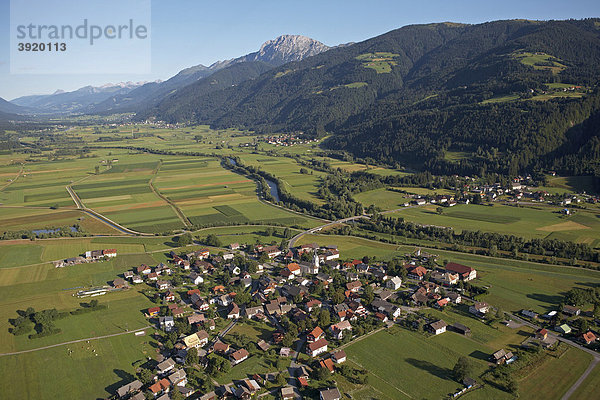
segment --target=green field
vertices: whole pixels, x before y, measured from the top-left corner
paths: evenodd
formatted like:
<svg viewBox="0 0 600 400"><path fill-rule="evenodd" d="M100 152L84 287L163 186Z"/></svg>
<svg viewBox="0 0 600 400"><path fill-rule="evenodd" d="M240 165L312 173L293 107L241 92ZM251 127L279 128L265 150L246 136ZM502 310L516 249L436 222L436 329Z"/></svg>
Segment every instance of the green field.
<svg viewBox="0 0 600 400"><path fill-rule="evenodd" d="M554 207L542 205L533 207L519 207L497 204L493 206L459 204L453 207L445 208L440 216L437 211L437 205L432 205L402 210L389 215L403 218L408 221L426 225L444 226L451 227L458 232L464 230L493 232L530 238L558 237L564 240L587 243L595 247L600 239L600 222L597 212L580 210L576 214L566 217L559 213L560 207Z"/></svg>
<svg viewBox="0 0 600 400"><path fill-rule="evenodd" d="M137 336L130 334L104 339L53 348L19 355L2 357L0 363L0 372L4 378L1 387L4 399L50 399L67 398L74 399L105 398L115 393L118 387L135 379L133 375L135 370L131 363L156 355L148 331L145 336ZM70 355L68 349L73 350Z"/></svg>
<svg viewBox="0 0 600 400"><path fill-rule="evenodd" d="M478 358L479 353L488 353L492 348L451 332L430 338L398 328L380 332L350 345L345 350L350 361L369 371L369 384L389 398L394 399L406 398L435 399L444 398L450 393L456 392L462 386L451 378L451 370L458 358L466 353L478 355L470 357L478 375L484 371L487 363ZM498 390L494 390L494 398L510 398L506 394Z"/></svg>
<svg viewBox="0 0 600 400"><path fill-rule="evenodd" d="M390 210L400 208L406 203L412 201L407 195L383 188L362 192L354 195L355 200L363 204L363 206L367 207L371 205L375 205L383 210Z"/></svg>
<svg viewBox="0 0 600 400"><path fill-rule="evenodd" d="M387 52L375 52L373 53L368 53L362 54L356 57L357 60L361 61L364 68L369 68L374 70L378 73L391 73L393 65L394 66L398 64L394 59L400 56L398 54Z"/></svg>
<svg viewBox="0 0 600 400"><path fill-rule="evenodd" d="M562 294L573 287L586 287L590 284L600 283L600 272L579 268L561 267L522 261L489 257L456 252L431 249L432 253L439 255L440 262L447 260L462 263L476 268L478 272L478 278L474 284L489 286L489 295L484 299L491 304L507 310L518 311L524 308L532 309L538 312L545 312L556 308L562 300ZM389 259L395 256L402 256L415 250L415 246L399 246L381 243L361 238L330 235L305 235L299 240L298 244L315 242L322 245L337 245L343 258L360 258L366 255L380 259Z"/></svg>
<svg viewBox="0 0 600 400"><path fill-rule="evenodd" d="M600 367L597 365L592 371L590 375L584 380L579 388L575 391L571 397L571 399L578 400L584 400L592 398L597 395L597 394L600 389Z"/></svg>

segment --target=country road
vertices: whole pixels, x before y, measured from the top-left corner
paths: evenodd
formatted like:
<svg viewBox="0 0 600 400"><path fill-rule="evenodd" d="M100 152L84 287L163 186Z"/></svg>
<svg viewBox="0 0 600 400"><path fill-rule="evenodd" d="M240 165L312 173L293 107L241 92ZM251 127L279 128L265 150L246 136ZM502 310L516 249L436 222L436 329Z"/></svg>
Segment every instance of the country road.
<svg viewBox="0 0 600 400"><path fill-rule="evenodd" d="M46 349L63 346L65 345L83 342L91 340L96 340L108 338L128 334L132 334L148 329L152 327L151 325L145 327L130 331L123 332L112 334L81 339L74 340L47 346L32 349L6 353L0 353L0 357L5 356L17 355L27 353L33 352Z"/></svg>
<svg viewBox="0 0 600 400"><path fill-rule="evenodd" d="M594 357L585 371L571 387L567 391L562 397L561 400L567 400L579 387L593 370L600 361L600 354L571 340L562 337L548 330L548 335L553 337L562 342L586 352L592 355ZM505 313L520 323L537 330L541 328L541 327L510 313Z"/></svg>
<svg viewBox="0 0 600 400"><path fill-rule="evenodd" d="M322 230L327 227L347 222L365 218L370 218L373 214L363 214L332 221L314 228L309 229L299 233L290 239L288 243L288 248L293 247L299 238L307 234L312 234ZM380 215L392 213L407 209L421 207L420 205L411 205L391 210L383 211L379 213Z"/></svg>

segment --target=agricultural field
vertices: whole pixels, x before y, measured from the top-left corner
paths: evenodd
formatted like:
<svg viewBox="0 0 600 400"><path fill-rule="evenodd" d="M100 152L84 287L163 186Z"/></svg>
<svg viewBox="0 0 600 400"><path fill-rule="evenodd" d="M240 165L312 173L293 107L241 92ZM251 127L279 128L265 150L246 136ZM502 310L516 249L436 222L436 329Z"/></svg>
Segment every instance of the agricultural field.
<svg viewBox="0 0 600 400"><path fill-rule="evenodd" d="M300 165L293 159L285 157L276 157L252 154L240 156L244 164L251 165L256 167L260 166L261 169L279 178L283 183L285 190L296 197L319 204L323 203L322 199L318 198L316 194L321 179L325 173ZM304 174L300 173L300 168L304 168L308 173Z"/></svg>
<svg viewBox="0 0 600 400"><path fill-rule="evenodd" d="M400 55L394 53L386 52L375 52L373 53L368 53L362 54L356 57L357 60L361 61L363 67L368 68L375 70L378 74L383 73L390 73L393 66L397 65L397 63L394 59Z"/></svg>
<svg viewBox="0 0 600 400"><path fill-rule="evenodd" d="M192 224L201 225L223 225L253 223L284 225L314 226L318 225L318 221L268 204L258 200L256 183L248 178L234 173L222 167L217 159L208 159L204 160L186 160L164 161L153 183L157 190L175 204L189 220Z"/></svg>
<svg viewBox="0 0 600 400"><path fill-rule="evenodd" d="M468 204L459 204L453 207L443 208L442 215L437 212L438 206L434 204L421 207L401 210L390 215L396 217L404 218L404 220L426 225L445 226L450 227L459 232L464 230L493 232L532 238L558 237L565 240L588 243L595 247L600 239L600 221L594 211L576 210L574 215L566 216L559 213L560 208L542 205L518 207L510 205L495 204L491 206Z"/></svg>
<svg viewBox="0 0 600 400"><path fill-rule="evenodd" d="M476 376L486 370L487 362L481 360L479 355L490 351L491 347L450 332L434 337L428 337L399 328L379 332L348 346L345 350L350 361L369 371L369 385L382 392L389 399L409 398L430 399L444 398L449 394L457 391L462 387L451 378L451 370L459 357L467 352L476 368ZM509 394L494 389L494 398L510 398Z"/></svg>
<svg viewBox="0 0 600 400"><path fill-rule="evenodd" d="M404 194L389 190L382 188L363 192L356 194L353 196L355 200L361 203L366 207L374 205L383 210L393 210L401 207L406 203L411 201L411 198Z"/></svg>
<svg viewBox="0 0 600 400"><path fill-rule="evenodd" d="M551 55L541 52L534 53L528 52L521 52L517 53L513 53L512 56L523 64L533 67L534 69L548 71L555 75L567 68L568 67L561 63L561 60Z"/></svg>
<svg viewBox="0 0 600 400"><path fill-rule="evenodd" d="M17 355L1 357L0 372L6 381L13 384L3 386L3 397L9 399L33 398L50 400L60 398L82 399L87 398L106 398L115 393L116 389L124 384L134 380L135 368L132 364L156 355L156 343L150 338L151 329L143 336L136 336L131 333L120 336L63 346Z"/></svg>

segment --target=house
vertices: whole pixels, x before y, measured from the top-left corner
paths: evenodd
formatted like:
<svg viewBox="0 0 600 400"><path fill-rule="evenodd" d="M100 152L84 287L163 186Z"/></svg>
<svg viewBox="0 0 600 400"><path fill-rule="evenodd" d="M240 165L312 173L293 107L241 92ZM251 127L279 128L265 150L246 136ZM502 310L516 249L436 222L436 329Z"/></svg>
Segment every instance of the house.
<svg viewBox="0 0 600 400"><path fill-rule="evenodd" d="M125 397L129 394L139 391L142 387L143 386L141 382L139 380L135 380L135 381L129 383L117 389L117 395L121 398Z"/></svg>
<svg viewBox="0 0 600 400"><path fill-rule="evenodd" d="M229 264L227 267L227 268L231 274L236 276L240 274L241 272L241 268L240 270L239 266L233 264Z"/></svg>
<svg viewBox="0 0 600 400"><path fill-rule="evenodd" d="M548 332L546 329L542 328L536 331L535 338L544 341L542 340L546 340L548 336Z"/></svg>
<svg viewBox="0 0 600 400"><path fill-rule="evenodd" d="M353 293L357 293L360 289L362 287L362 283L359 281L355 281L351 282L348 282L346 285L346 289Z"/></svg>
<svg viewBox="0 0 600 400"><path fill-rule="evenodd" d="M242 348L236 351L230 355L230 357L234 365L236 365L240 363L248 358L249 354L247 350Z"/></svg>
<svg viewBox="0 0 600 400"><path fill-rule="evenodd" d="M187 377L186 373L183 369L179 369L168 376L168 379L173 387L178 386L184 387L187 383Z"/></svg>
<svg viewBox="0 0 600 400"><path fill-rule="evenodd" d="M154 273L156 272L152 272L147 275L147 279L151 281L158 281L158 274Z"/></svg>
<svg viewBox="0 0 600 400"><path fill-rule="evenodd" d="M319 393L319 399L322 400L341 400L341 395L338 389L336 388L330 388L332 389L321 390Z"/></svg>
<svg viewBox="0 0 600 400"><path fill-rule="evenodd" d="M204 280L202 276L195 272L192 272L189 276L190 279L194 285L198 285L204 282Z"/></svg>
<svg viewBox="0 0 600 400"><path fill-rule="evenodd" d="M446 332L447 325L443 320L439 320L429 324L431 330L434 335L437 335Z"/></svg>
<svg viewBox="0 0 600 400"><path fill-rule="evenodd" d="M529 318L536 319L538 316L538 314L531 310L527 310L523 309L521 312L521 316L522 315Z"/></svg>
<svg viewBox="0 0 600 400"><path fill-rule="evenodd" d="M214 343L213 347L213 351L217 353L221 353L224 354L228 352L229 352L230 347L229 344L224 343L218 340Z"/></svg>
<svg viewBox="0 0 600 400"><path fill-rule="evenodd" d="M278 256L282 253L278 246L264 246L261 252L267 255L270 259L272 259Z"/></svg>
<svg viewBox="0 0 600 400"><path fill-rule="evenodd" d="M487 303L483 302L475 302L474 304L469 307L469 312L472 314L477 316L481 318L488 312L489 312L489 306Z"/></svg>
<svg viewBox="0 0 600 400"><path fill-rule="evenodd" d="M125 271L124 274L124 278L127 279L131 280L133 278L134 274L132 271Z"/></svg>
<svg viewBox="0 0 600 400"><path fill-rule="evenodd" d="M307 346L307 353L313 357L315 357L320 354L326 352L328 348L328 343L326 339L322 338L312 343L308 343Z"/></svg>
<svg viewBox="0 0 600 400"><path fill-rule="evenodd" d="M103 257L110 258L116 257L117 255L117 250L115 249L108 249L106 250L102 250L102 253Z"/></svg>
<svg viewBox="0 0 600 400"><path fill-rule="evenodd" d="M352 331L352 327L349 321L347 319L336 324L331 325L329 328L333 336L336 340L341 340L343 336L344 331L347 330L351 332Z"/></svg>
<svg viewBox="0 0 600 400"><path fill-rule="evenodd" d="M160 328L167 332L171 331L174 325L174 318L171 316L165 316L163 317L159 317L159 324Z"/></svg>
<svg viewBox="0 0 600 400"><path fill-rule="evenodd" d="M339 350L333 353L331 358L338 364L340 364L346 361L346 353L343 351L345 350Z"/></svg>
<svg viewBox="0 0 600 400"><path fill-rule="evenodd" d="M455 304L460 304L462 300L462 298L460 294L455 292L449 292L445 294L447 295L446 296L449 300L450 301Z"/></svg>
<svg viewBox="0 0 600 400"><path fill-rule="evenodd" d="M581 334L579 338L581 342L587 344L585 345L590 345L590 344L595 342L597 339L596 335L590 331Z"/></svg>
<svg viewBox="0 0 600 400"><path fill-rule="evenodd" d="M138 275L147 275L151 273L152 272L150 267L144 264L143 264L135 269Z"/></svg>
<svg viewBox="0 0 600 400"><path fill-rule="evenodd" d="M466 327L465 325L458 323L454 323L450 328L454 331L458 333L463 335L468 336L471 334L470 328Z"/></svg>
<svg viewBox="0 0 600 400"><path fill-rule="evenodd" d="M259 306L255 307L246 307L245 312L247 318L251 318L259 314L261 314L265 311L264 310L262 306Z"/></svg>
<svg viewBox="0 0 600 400"><path fill-rule="evenodd" d="M295 399L295 395L294 388L293 386L285 386L280 389L281 398L283 400L288 400Z"/></svg>
<svg viewBox="0 0 600 400"><path fill-rule="evenodd" d="M207 249L203 249L196 251L193 253L195 258L201 260L202 260L209 257L210 255L210 251Z"/></svg>
<svg viewBox="0 0 600 400"><path fill-rule="evenodd" d="M173 316L176 318L184 317L183 316L184 312L182 308L179 307L175 304L170 304L169 307L172 311Z"/></svg>
<svg viewBox="0 0 600 400"><path fill-rule="evenodd" d="M124 279L120 278L116 278L113 282L113 287L117 289L120 289L128 287L127 283Z"/></svg>
<svg viewBox="0 0 600 400"><path fill-rule="evenodd" d="M265 352L269 350L270 346L266 341L261 339L261 340L257 342L257 347Z"/></svg>
<svg viewBox="0 0 600 400"><path fill-rule="evenodd" d="M175 362L172 358L168 358L157 365L157 372L162 375L172 370L175 366Z"/></svg>
<svg viewBox="0 0 600 400"><path fill-rule="evenodd" d="M459 274L461 280L465 281L469 281L474 279L478 276L476 270L470 267L456 263L450 262L446 264L445 268L447 272L455 273Z"/></svg>
<svg viewBox="0 0 600 400"><path fill-rule="evenodd" d="M208 335L206 331L202 330L202 331L194 333L190 335L183 338L183 341L187 349L188 348L200 348L208 343Z"/></svg>
<svg viewBox="0 0 600 400"><path fill-rule="evenodd" d="M240 247L239 243L233 243L229 245L230 250L236 250L240 249Z"/></svg>
<svg viewBox="0 0 600 400"><path fill-rule="evenodd" d="M512 360L514 356L512 352L507 352L503 349L501 349L491 355L490 360L491 361L499 365L500 364L509 363L511 359Z"/></svg>
<svg viewBox="0 0 600 400"><path fill-rule="evenodd" d="M316 299L311 299L305 303L305 309L309 312L310 312L315 308L320 308L322 304L322 303L320 300Z"/></svg>
<svg viewBox="0 0 600 400"><path fill-rule="evenodd" d="M139 284L143 283L143 280L141 276L139 275L134 275L132 278L132 282L135 284Z"/></svg>
<svg viewBox="0 0 600 400"><path fill-rule="evenodd" d="M166 281L157 281L156 284L157 289L160 290L165 290L169 288L169 283Z"/></svg>
<svg viewBox="0 0 600 400"><path fill-rule="evenodd" d="M173 290L169 290L165 293L164 298L164 300L168 302L176 301L175 300L175 293Z"/></svg>
<svg viewBox="0 0 600 400"><path fill-rule="evenodd" d="M577 307L569 305L565 305L562 310L564 314L571 316L576 316L580 315L581 310Z"/></svg>
<svg viewBox="0 0 600 400"><path fill-rule="evenodd" d="M447 272L434 271L431 275L431 279L444 286L451 286L457 284L459 279L459 274L455 273Z"/></svg>
<svg viewBox="0 0 600 400"><path fill-rule="evenodd" d="M195 313L190 316L187 317L189 325L198 324L204 323L205 319L205 314Z"/></svg>
<svg viewBox="0 0 600 400"><path fill-rule="evenodd" d="M231 303L228 310L227 319L236 319L240 318L240 310L238 305L234 303Z"/></svg>
<svg viewBox="0 0 600 400"><path fill-rule="evenodd" d="M307 335L307 343L311 343L315 342L323 337L324 333L324 332L321 328L317 326Z"/></svg>
<svg viewBox="0 0 600 400"><path fill-rule="evenodd" d="M407 277L414 280L422 280L427 273L427 269L421 266L415 266L409 265L407 269Z"/></svg>
<svg viewBox="0 0 600 400"><path fill-rule="evenodd" d="M165 378L163 378L149 387L149 389L153 394L156 398L159 394L163 393L167 393L169 392L170 382Z"/></svg>
<svg viewBox="0 0 600 400"><path fill-rule="evenodd" d="M387 288L393 290L397 290L401 287L402 281L400 277L394 276L386 281L385 286Z"/></svg>
<svg viewBox="0 0 600 400"><path fill-rule="evenodd" d="M328 359L321 360L319 364L320 364L321 368L325 368L325 369L329 370L330 373L334 373L335 372L334 361L330 358L326 358Z"/></svg>
<svg viewBox="0 0 600 400"><path fill-rule="evenodd" d="M148 309L148 315L151 317L156 316L158 315L160 311L160 307L152 307Z"/></svg>

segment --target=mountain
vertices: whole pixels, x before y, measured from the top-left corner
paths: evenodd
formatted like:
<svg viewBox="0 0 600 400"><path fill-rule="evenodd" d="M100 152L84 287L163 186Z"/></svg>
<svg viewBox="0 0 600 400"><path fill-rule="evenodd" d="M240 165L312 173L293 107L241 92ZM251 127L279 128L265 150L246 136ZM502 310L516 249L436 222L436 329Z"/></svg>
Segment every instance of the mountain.
<svg viewBox="0 0 600 400"><path fill-rule="evenodd" d="M153 106L166 97L171 95L179 89L210 76L218 71L243 63L259 62L262 67L256 67L233 69L228 75L237 75L231 82L239 83L246 79L239 74L245 70L250 71L256 71L256 68L263 68L267 66L276 67L291 61L297 61L327 51L329 47L320 42L304 36L296 35L283 35L263 43L260 50L237 58L216 62L207 67L200 64L183 70L171 78L159 84L148 84L126 94L117 94L98 104L94 105L88 109L88 113L129 112ZM255 77L252 72L250 77Z"/></svg>
<svg viewBox="0 0 600 400"><path fill-rule="evenodd" d="M69 92L58 90L52 94L44 95L33 95L20 97L10 101L13 104L33 109L38 113L56 113L77 112L87 107L92 104L98 103L116 94L125 94L142 85L146 82L123 82L115 84L106 84L98 87L88 86Z"/></svg>
<svg viewBox="0 0 600 400"><path fill-rule="evenodd" d="M561 21L535 21L521 20L497 21L474 25L447 23L407 26L359 43L337 48L274 68L253 79L209 94L197 93L192 87L176 92L137 114L138 119L152 117L171 122L208 123L215 127L243 127L265 132L284 131L303 131L314 135L333 134L326 143L327 147L389 163L407 164L441 173L484 174L491 171L509 174L551 166L578 173L600 173L598 162L577 167L567 162L568 154L576 153L590 144L586 142L575 147L568 146L580 125L597 126L586 122L599 108L597 86L600 80L600 19ZM587 129L586 138L593 140L593 130ZM449 154L468 154L467 158L453 157Z"/></svg>
<svg viewBox="0 0 600 400"><path fill-rule="evenodd" d="M6 118L12 114L24 114L27 112L26 108L14 104L2 98L0 98L0 112L4 114L3 117Z"/></svg>

